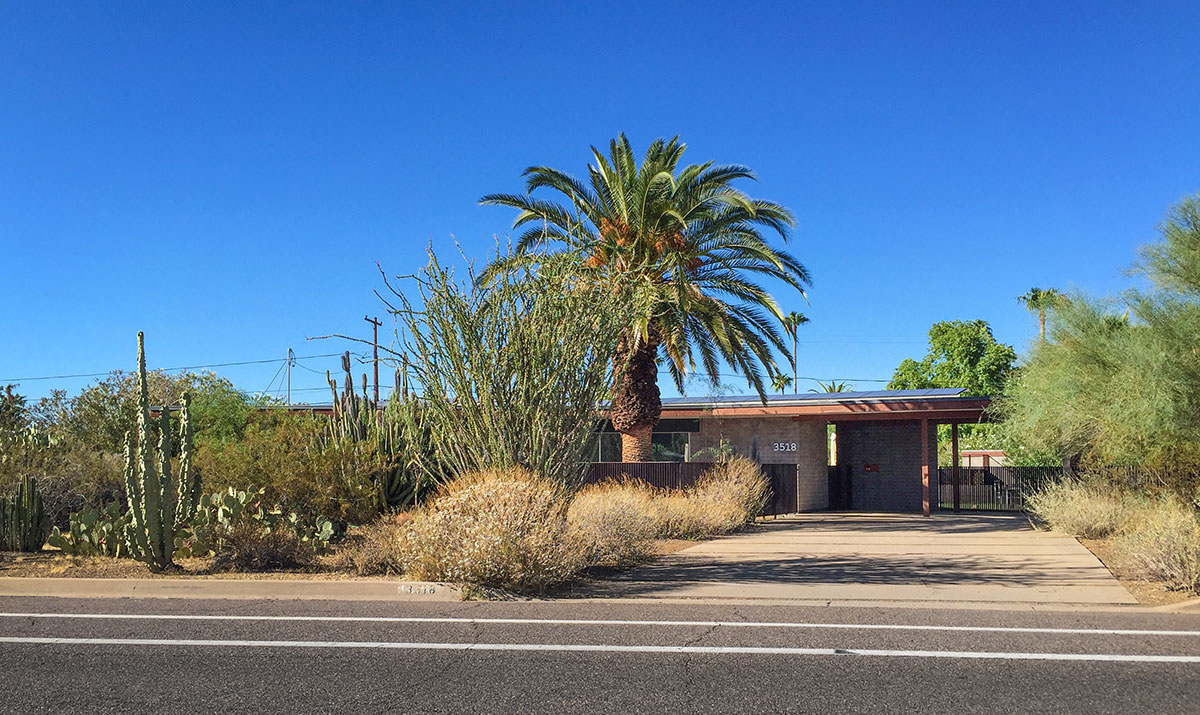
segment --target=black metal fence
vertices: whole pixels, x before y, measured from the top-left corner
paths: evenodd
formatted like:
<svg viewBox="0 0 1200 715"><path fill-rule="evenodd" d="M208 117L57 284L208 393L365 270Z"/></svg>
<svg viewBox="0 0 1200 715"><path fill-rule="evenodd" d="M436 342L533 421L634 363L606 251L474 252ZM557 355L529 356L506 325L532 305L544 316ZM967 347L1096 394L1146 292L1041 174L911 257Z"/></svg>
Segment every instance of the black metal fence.
<svg viewBox="0 0 1200 715"><path fill-rule="evenodd" d="M986 468L962 467L958 469L957 500L952 469L948 467L938 469L938 507L943 510L955 510L1022 511L1026 509L1026 497L1050 481L1059 479L1062 475L1062 467L1021 467L991 466Z"/></svg>
<svg viewBox="0 0 1200 715"><path fill-rule="evenodd" d="M582 482L586 484L626 477L642 481L656 488L673 489L682 489L694 486L700 476L712 468L714 464L698 462L645 462L633 463L611 462L597 462L591 463ZM798 512L798 473L796 464L759 464L770 483L771 496L761 515L774 515Z"/></svg>

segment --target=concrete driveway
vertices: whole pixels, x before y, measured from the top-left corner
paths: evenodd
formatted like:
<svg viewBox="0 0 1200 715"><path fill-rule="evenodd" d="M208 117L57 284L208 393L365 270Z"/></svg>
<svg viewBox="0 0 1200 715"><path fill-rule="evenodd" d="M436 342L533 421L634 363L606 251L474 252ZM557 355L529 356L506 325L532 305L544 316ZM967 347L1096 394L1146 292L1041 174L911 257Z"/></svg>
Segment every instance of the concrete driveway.
<svg viewBox="0 0 1200 715"><path fill-rule="evenodd" d="M1069 606L1136 605L1136 600L1117 582L1100 561L1072 537L1033 529L1025 517L1017 515L935 515L929 518L895 514L825 513L789 516L759 524L742 533L702 543L588 589L588 596L623 598L751 599L835 603L885 603L894 605L951 607L956 605Z"/></svg>

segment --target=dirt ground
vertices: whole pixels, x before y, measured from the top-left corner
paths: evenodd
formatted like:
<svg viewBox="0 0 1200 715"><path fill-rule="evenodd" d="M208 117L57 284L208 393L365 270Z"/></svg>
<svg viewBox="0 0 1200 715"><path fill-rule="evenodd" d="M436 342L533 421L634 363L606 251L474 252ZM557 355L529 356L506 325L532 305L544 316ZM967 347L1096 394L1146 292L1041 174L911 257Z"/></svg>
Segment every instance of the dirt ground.
<svg viewBox="0 0 1200 715"><path fill-rule="evenodd" d="M213 570L213 558L177 559L180 571L164 574L154 574L143 564L131 559L120 558L67 556L56 549L47 548L39 553L0 552L0 577L126 578L206 578L229 579L354 579L359 577L339 564L336 552L320 557L311 568L300 570L243 572ZM664 556L695 545L697 541L673 539L655 541L654 556Z"/></svg>
<svg viewBox="0 0 1200 715"><path fill-rule="evenodd" d="M1080 542L1093 553L1118 580L1141 604L1151 606L1169 605L1194 598L1195 594L1169 589L1161 583L1139 578L1115 556L1111 543L1104 539L1089 539L1079 538Z"/></svg>
<svg viewBox="0 0 1200 715"><path fill-rule="evenodd" d="M100 557L81 557L64 555L60 551L48 549L38 553L0 552L0 577L141 578L308 579L345 579L356 578L353 574L336 567L332 556L320 557L311 569L263 572L247 572L213 571L211 558L177 559L180 571L163 574L154 574L142 563L131 559Z"/></svg>

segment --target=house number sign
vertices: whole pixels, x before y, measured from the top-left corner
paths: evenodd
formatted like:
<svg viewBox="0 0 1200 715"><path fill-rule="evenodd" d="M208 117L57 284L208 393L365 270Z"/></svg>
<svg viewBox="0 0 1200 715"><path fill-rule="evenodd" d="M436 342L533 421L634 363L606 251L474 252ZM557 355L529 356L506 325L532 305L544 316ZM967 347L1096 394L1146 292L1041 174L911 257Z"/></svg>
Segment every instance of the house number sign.
<svg viewBox="0 0 1200 715"><path fill-rule="evenodd" d="M797 452L797 442L773 442L773 451L778 452Z"/></svg>

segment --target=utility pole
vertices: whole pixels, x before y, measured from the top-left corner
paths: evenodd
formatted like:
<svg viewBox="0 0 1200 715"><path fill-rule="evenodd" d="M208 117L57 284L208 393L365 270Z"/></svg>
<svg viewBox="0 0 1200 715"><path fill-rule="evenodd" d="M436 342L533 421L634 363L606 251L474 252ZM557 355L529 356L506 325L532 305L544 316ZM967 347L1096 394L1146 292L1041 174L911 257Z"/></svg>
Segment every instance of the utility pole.
<svg viewBox="0 0 1200 715"><path fill-rule="evenodd" d="M287 370L287 403L290 407L292 403L291 398L291 369L296 363L294 352L290 347L287 352L287 358L286 362Z"/></svg>
<svg viewBox="0 0 1200 715"><path fill-rule="evenodd" d="M378 344L378 328L383 324L378 319L364 316L364 320L372 324L373 328L373 352L374 374L374 407L378 409L380 397L379 394L379 367Z"/></svg>

